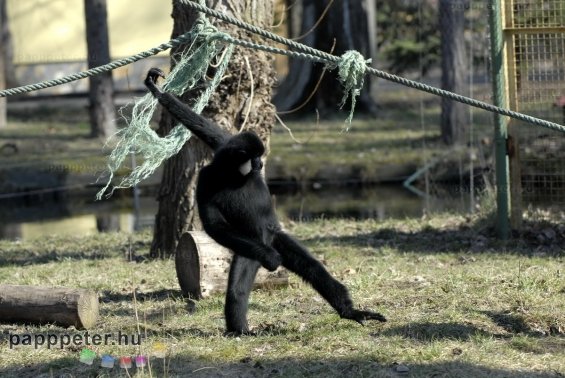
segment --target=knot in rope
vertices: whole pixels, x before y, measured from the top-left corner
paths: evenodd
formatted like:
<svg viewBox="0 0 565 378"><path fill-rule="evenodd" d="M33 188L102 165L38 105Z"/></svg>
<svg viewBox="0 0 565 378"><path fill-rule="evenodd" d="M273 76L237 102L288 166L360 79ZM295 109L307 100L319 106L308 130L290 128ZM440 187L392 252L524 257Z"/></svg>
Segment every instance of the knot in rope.
<svg viewBox="0 0 565 378"><path fill-rule="evenodd" d="M211 22L200 14L199 15L196 21L194 22L193 27L195 32L200 35L205 37L207 35L213 33L217 31L217 27L213 26Z"/></svg>
<svg viewBox="0 0 565 378"><path fill-rule="evenodd" d="M338 78L344 89L344 94L340 104L340 108L343 108L348 98L351 97L351 107L349 115L346 121L351 123L357 98L361 92L364 82L364 78L366 73L367 65L371 63L371 59L365 59L363 55L357 51L353 50L349 50L342 54L337 64L338 70Z"/></svg>

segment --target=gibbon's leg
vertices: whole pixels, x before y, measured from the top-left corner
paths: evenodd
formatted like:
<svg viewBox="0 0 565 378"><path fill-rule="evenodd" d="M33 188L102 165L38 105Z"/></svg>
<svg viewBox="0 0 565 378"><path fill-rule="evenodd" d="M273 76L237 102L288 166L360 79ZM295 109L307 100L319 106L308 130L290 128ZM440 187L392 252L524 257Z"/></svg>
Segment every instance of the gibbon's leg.
<svg viewBox="0 0 565 378"><path fill-rule="evenodd" d="M273 246L282 256L282 265L300 276L314 288L338 313L343 318L356 321L362 325L366 320L377 320L385 323L386 318L381 314L370 311L357 310L354 307L347 288L341 283L330 275L330 274L319 261L312 256L309 251L290 236L279 230L275 235Z"/></svg>
<svg viewBox="0 0 565 378"><path fill-rule="evenodd" d="M225 316L227 333L232 334L244 334L249 332L249 328L247 320L247 315L249 295L253 285L257 271L261 265L258 261L250 259L234 254L230 269L228 281L228 287L226 292L225 311Z"/></svg>

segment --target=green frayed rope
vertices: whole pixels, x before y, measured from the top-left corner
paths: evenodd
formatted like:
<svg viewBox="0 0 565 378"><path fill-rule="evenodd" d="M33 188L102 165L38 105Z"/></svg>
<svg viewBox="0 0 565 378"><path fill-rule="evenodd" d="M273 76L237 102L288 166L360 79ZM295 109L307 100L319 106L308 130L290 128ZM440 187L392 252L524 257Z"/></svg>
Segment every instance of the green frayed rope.
<svg viewBox="0 0 565 378"><path fill-rule="evenodd" d="M106 184L95 196L99 201L110 186L116 172L130 154L140 154L143 158L142 163L110 190L107 196L111 196L115 189L132 187L150 176L164 161L178 153L191 135L190 131L182 125L178 125L165 137L158 136L156 132L150 128L150 121L159 102L149 93L135 101L128 126L114 134L119 139L108 159L107 167L109 176ZM226 42L227 46L220 63L212 80L192 107L199 115L207 104L210 97L218 85L229 63L234 47L239 41L224 33L218 31L201 13L188 35L188 40L192 42L163 83L163 90L179 96L203 81L211 61L220 54ZM344 93L340 106L344 106L348 98L351 98L351 108L346 122L351 123L353 117L356 100L363 86L366 66L371 60L366 60L359 52L351 50L344 53L337 62L327 64L329 69L338 68L338 77L344 88Z"/></svg>
<svg viewBox="0 0 565 378"><path fill-rule="evenodd" d="M283 49L234 38L224 33L214 32L205 39L210 44L217 42L228 44L228 50L219 68L225 70L233 45L260 50L270 53L284 55L315 62L326 64L330 70L340 66L340 61L344 62L344 66L351 64L338 57L295 42L249 24L225 14L206 7L201 0L200 4L189 0L178 0L183 4L205 14L219 19L255 34L289 46L292 49ZM379 78L478 108L556 131L565 133L565 126L500 107L385 72L372 67L365 67L366 72ZM193 30L158 46L130 57L114 61L108 64L70 75L61 78L9 89L0 90L0 98L25 93L68 83L115 69L166 50L196 40L186 36L193 35ZM133 130L122 130L117 134L123 136L118 143L128 144L131 148L119 147L135 154L141 147L151 155L161 155L161 151L151 152L161 143L167 145L163 149L168 157L158 157L159 161L154 168L138 168L142 173L133 181L124 180L118 187L129 186L148 176L166 159L178 152L188 137L182 135L178 138L175 133L185 133L175 129L168 137L173 146L169 146L166 138L159 138L151 129ZM108 165L110 173L110 180L129 152L117 153L115 150L110 157ZM223 71L219 69L210 86L204 94L209 96L221 79ZM144 139L145 147L134 146L137 142L127 142L128 137ZM146 103L138 106L153 114L156 104L155 100L153 105ZM207 101L202 97L194 106L201 111ZM352 96L352 112L354 108L356 96ZM108 188L109 183L97 197ZM353 91L348 94L353 95L359 92ZM359 63L355 60L354 67ZM351 123L351 112L349 119Z"/></svg>
<svg viewBox="0 0 565 378"><path fill-rule="evenodd" d="M364 84L364 78L366 73L367 65L371 63L371 59L365 59L362 54L354 50L350 50L342 54L338 63L337 62L338 72L338 79L344 87L344 93L340 105L341 110L349 97L351 100L351 106L349 115L345 122L351 124L354 112L357 97L359 96Z"/></svg>
<svg viewBox="0 0 565 378"><path fill-rule="evenodd" d="M140 154L143 158L142 164L134 168L132 172L113 187L108 196L112 194L114 189L131 187L150 176L164 161L178 153L191 135L190 131L181 125L177 125L166 137L159 137L156 132L150 128L150 122L159 101L149 93L135 101L129 125L115 134L118 139L117 143L109 157L107 165L109 176L107 183L95 196L99 201L110 186L115 173L120 167L129 154ZM223 33L221 33L201 15L189 34L190 47L182 54L179 60L164 82L163 87L165 91L179 96L203 82L211 61L222 52L224 45L222 41ZM193 110L199 114L207 104L210 97L219 83L227 67L233 51L234 46L230 44L227 48L212 80L207 84L207 88L193 105Z"/></svg>

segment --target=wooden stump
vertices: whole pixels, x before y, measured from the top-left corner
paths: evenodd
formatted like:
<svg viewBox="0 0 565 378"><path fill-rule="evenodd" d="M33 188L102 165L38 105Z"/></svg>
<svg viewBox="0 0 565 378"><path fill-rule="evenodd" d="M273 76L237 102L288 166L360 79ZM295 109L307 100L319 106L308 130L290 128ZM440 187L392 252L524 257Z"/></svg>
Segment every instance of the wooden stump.
<svg viewBox="0 0 565 378"><path fill-rule="evenodd" d="M9 322L39 324L52 323L66 327L73 325L78 329L88 329L95 325L99 314L98 301L98 296L93 290L56 287L57 288L17 285L0 285L0 322Z"/></svg>
<svg viewBox="0 0 565 378"><path fill-rule="evenodd" d="M201 299L218 292L225 292L227 285L229 269L233 254L230 250L218 244L203 231L193 231L183 234L179 241L176 252L175 264L180 286L184 295L194 299ZM288 285L288 271L280 266L276 271L270 272L263 268L260 269L256 277L254 287L272 287Z"/></svg>

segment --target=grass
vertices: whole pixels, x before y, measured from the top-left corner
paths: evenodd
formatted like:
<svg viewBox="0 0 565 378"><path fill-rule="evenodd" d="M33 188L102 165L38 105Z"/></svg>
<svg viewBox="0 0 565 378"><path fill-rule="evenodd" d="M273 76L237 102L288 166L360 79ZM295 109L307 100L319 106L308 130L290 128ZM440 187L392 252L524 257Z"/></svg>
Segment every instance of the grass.
<svg viewBox="0 0 565 378"><path fill-rule="evenodd" d="M440 102L436 99L427 101L421 115L416 96L412 104L405 99L400 107L394 96L401 91L405 97L406 91L393 90L383 96L382 105L377 118L364 118L360 115L355 118L348 132L343 132L345 115L341 113L332 120L290 120L286 122L296 139L303 143L296 143L280 125L276 125L272 134L267 172L269 178L287 180L358 180L368 182L399 180L408 176L434 156L445 154L445 147L439 139L439 124ZM106 168L102 141L89 138L88 115L85 108L78 107L62 113L58 108L13 111L7 128L0 131L0 178L3 171L11 168L50 169L73 177L82 176L85 184L91 184ZM475 117L475 134L481 135L489 121L483 115ZM69 181L67 177L62 177L59 186ZM9 145L14 144L18 149L15 154ZM420 124L420 117L424 117L425 127ZM123 174L127 172L127 166L118 173ZM457 161L457 153L449 155Z"/></svg>
<svg viewBox="0 0 565 378"><path fill-rule="evenodd" d="M0 130L0 177L10 177L10 170L16 174L23 172L31 177L26 180L15 180L14 185L29 185L33 187L70 185L80 183L87 185L95 181L106 168L106 159L103 146L104 142L98 139L89 138L89 125L84 118L87 114L81 114L79 110L74 119L62 121L60 119L33 121L10 120L7 128ZM41 183L39 179L33 180L32 176L51 174L53 183ZM10 192L14 188L9 187L5 192ZM14 151L12 146L16 146L18 150ZM122 169L120 173L126 172Z"/></svg>
<svg viewBox="0 0 565 378"><path fill-rule="evenodd" d="M351 178L366 182L396 181L406 177L425 164L433 157L445 155L446 147L440 139L439 125L440 101L428 99L421 115L416 96L413 103L404 100L401 106L391 98L397 92L387 93L376 118L367 118L357 117L346 132L343 117L337 115L335 119L318 122L314 120L289 121L287 124L298 143L288 136L288 132L277 125L274 130L271 140L271 150L267 167L269 177L291 177L299 181L304 179L341 180ZM474 128L475 135L490 135L490 122L486 115L481 113L476 116ZM457 152L453 151L448 158L456 162L459 157Z"/></svg>
<svg viewBox="0 0 565 378"><path fill-rule="evenodd" d="M99 354L125 355L151 352L156 342L164 343L168 351L165 359L151 358L151 367L127 372L138 377L155 376L230 376L335 377L350 376L373 377L557 377L565 375L565 254L563 248L565 234L556 221L546 220L544 226L558 230L555 244L540 245L532 234L524 234L510 243L497 242L480 221L451 215L442 215L427 219L378 222L374 221L322 220L298 224L287 222L286 226L327 264L329 270L349 287L357 304L384 313L390 321L383 324L372 323L362 327L352 322L341 320L315 292L294 276L288 288L253 291L249 318L258 335L233 338L223 336L223 298L219 295L194 303L181 298L172 260L125 260L126 251L141 256L149 250L150 232L131 234L111 233L82 238L55 237L44 240L14 242L0 241L0 282L30 285L56 285L91 288L100 292L101 318L90 334L145 334L142 346L104 345L91 347ZM86 331L49 326L29 326L5 324L0 339L0 376L40 377L63 376L126 376L125 369L101 369L99 357L91 367L78 362L81 346L53 348L26 346L9 347L9 334L82 334Z"/></svg>
<svg viewBox="0 0 565 378"><path fill-rule="evenodd" d="M380 167L394 165L409 166L408 171L411 172L433 154L435 149L431 148L424 153L419 149L414 149L414 143L420 145L423 138L434 139L437 135L437 130L424 132L420 130L404 129L404 124L394 128L387 119L375 123L372 119L357 119L348 133L341 133L344 125L342 120L319 122L312 121L298 122L292 121L288 123L297 139L306 143L299 144L292 140L281 126L276 127L271 140L271 151L268 167L270 173L278 178L299 180L329 174L334 177L336 172L343 171L342 176L375 180ZM0 130L1 145L12 144L17 146L17 154L8 149L0 154L0 168L21 167L46 167L74 175L91 173L94 177L105 169L105 158L103 154L103 141L88 138L89 132L86 119L75 122L63 122L56 119L51 122L37 121L32 122L12 121L6 129ZM408 124L414 115L409 113L401 115ZM305 158L309 163L306 168L304 164ZM400 116L400 111L390 118Z"/></svg>

